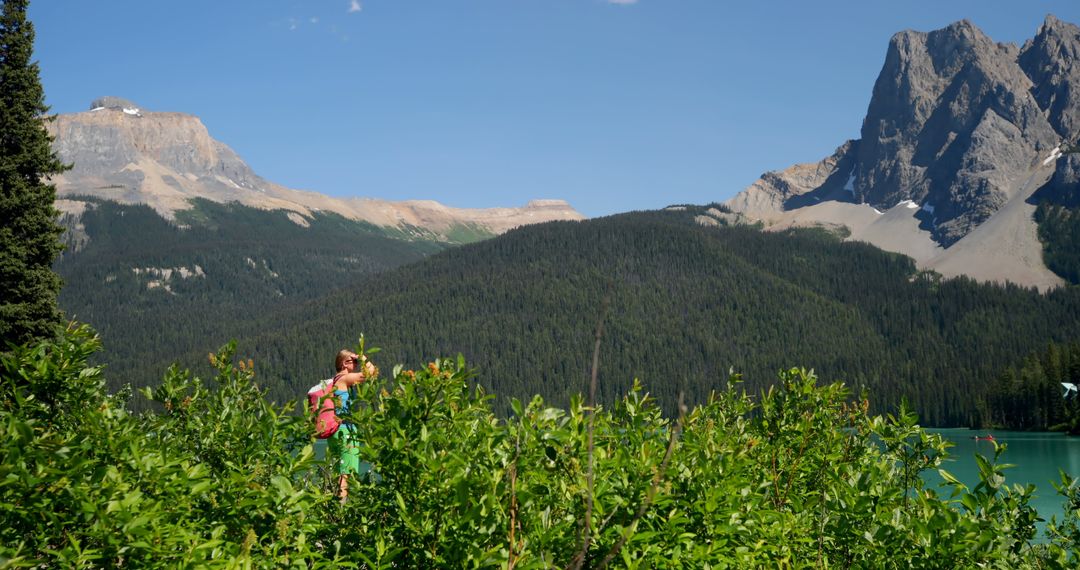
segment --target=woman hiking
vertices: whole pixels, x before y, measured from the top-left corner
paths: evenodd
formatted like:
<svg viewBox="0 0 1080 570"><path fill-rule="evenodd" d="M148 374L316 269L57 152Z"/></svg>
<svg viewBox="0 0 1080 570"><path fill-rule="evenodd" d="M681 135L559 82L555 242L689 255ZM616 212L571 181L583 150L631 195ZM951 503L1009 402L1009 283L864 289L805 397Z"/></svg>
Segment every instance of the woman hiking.
<svg viewBox="0 0 1080 570"><path fill-rule="evenodd" d="M335 359L335 368L337 372L333 380L334 397L337 404L335 412L338 416L346 416L351 412L352 396L350 388L376 376L378 372L376 367L364 356L360 356L351 351L345 349L340 351ZM355 438L355 427L350 421L343 421L337 431L328 440L328 451L333 459L339 476L338 482L340 503L345 504L348 494L348 479L350 475L358 475L360 459L358 447Z"/></svg>

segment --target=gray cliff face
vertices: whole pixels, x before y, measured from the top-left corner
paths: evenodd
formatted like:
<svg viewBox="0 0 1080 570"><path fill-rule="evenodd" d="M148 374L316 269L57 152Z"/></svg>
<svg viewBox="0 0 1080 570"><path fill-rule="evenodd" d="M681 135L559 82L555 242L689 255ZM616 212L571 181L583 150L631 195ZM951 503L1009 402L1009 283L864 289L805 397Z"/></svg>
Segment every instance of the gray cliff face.
<svg viewBox="0 0 1080 570"><path fill-rule="evenodd" d="M767 174L729 203L736 210L754 194L753 204L778 204L780 213L825 200L846 200L868 204L883 212L909 199L923 209L918 217L937 243L947 248L999 211L1018 191L1032 171L1064 139L1076 142L1080 135L1080 28L1049 15L1036 36L1021 48L995 42L967 20L927 33L908 31L897 33L889 43L883 67L876 81L859 140L853 142L844 166L851 161L854 175L849 195L834 192L837 178L796 190L802 198L792 196L792 188L776 182L792 169ZM1048 185L1060 192L1067 186L1080 192L1080 156L1057 161L1055 174ZM835 155L817 164L826 169L838 163Z"/></svg>
<svg viewBox="0 0 1080 570"><path fill-rule="evenodd" d="M1048 120L1061 137L1074 145L1080 140L1080 27L1048 16L1035 37L1023 46L1018 63L1034 84L1032 93L1039 105L1046 111ZM1052 178L1039 192L1059 202L1076 204L1080 199L1080 155L1069 155L1067 159L1059 160Z"/></svg>
<svg viewBox="0 0 1080 570"><path fill-rule="evenodd" d="M114 176L130 165L136 165L143 159L149 159L178 173L189 174L199 178L223 175L242 185L255 186L257 177L230 148L211 138L205 127L197 117L178 113L153 113L134 115L108 107L93 112L59 116L55 123L56 139L54 147L63 161L74 164L71 176Z"/></svg>
<svg viewBox="0 0 1080 570"><path fill-rule="evenodd" d="M1074 142L1080 135L1080 65L1080 27L1059 20L1049 15L1035 37L1024 45L1019 56L1019 65L1033 84L1032 93L1039 106L1047 112L1049 122L1062 137Z"/></svg>
<svg viewBox="0 0 1080 570"><path fill-rule="evenodd" d="M892 39L864 121L855 186L857 199L884 209L906 200L933 207L935 219L929 221L935 239L948 247L998 210L1037 158L1047 153L1060 139L1032 94L1032 83L1017 62L1019 51L1013 45L997 44L969 22L963 21L931 33L901 32Z"/></svg>

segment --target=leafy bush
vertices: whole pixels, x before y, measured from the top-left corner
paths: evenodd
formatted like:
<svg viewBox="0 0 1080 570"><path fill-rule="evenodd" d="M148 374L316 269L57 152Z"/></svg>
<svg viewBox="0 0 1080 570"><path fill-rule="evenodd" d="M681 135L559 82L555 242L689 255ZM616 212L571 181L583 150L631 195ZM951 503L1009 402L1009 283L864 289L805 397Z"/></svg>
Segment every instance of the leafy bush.
<svg viewBox="0 0 1080 570"><path fill-rule="evenodd" d="M208 383L172 367L159 388L145 392L161 408L136 417L125 410L123 398L103 392L102 369L86 365L99 341L85 326L53 342L18 349L0 360L0 427L5 435L0 465L0 566L198 566L603 568L871 567L875 568L1072 567L1078 562L1080 493L1074 480L1063 474L1060 490L1067 498L1066 519L1050 523L1048 540L1036 540L1030 487L1008 486L997 458L978 458L982 481L970 489L942 470L940 485L927 485L921 475L942 465L948 443L922 430L906 409L893 416L870 416L866 399L853 398L841 384L818 385L813 373L798 368L782 372L775 387L755 398L745 394L736 378L702 405L667 418L638 383L611 409L593 408L577 397L566 410L547 407L541 399L513 403L510 418L497 417L462 359L440 359L417 371L395 370L390 378L361 385L353 421L370 472L352 486L348 504L337 505L324 464L314 459L309 419L268 403L255 383L252 362L235 358L232 345L210 356L218 375Z"/></svg>
<svg viewBox="0 0 1080 570"><path fill-rule="evenodd" d="M171 369L151 397L163 406L163 412L138 417L128 414L121 399L104 395L102 368L87 366L87 358L100 347L98 338L86 327L71 328L61 340L18 350L2 357L0 392L0 427L6 436L0 466L0 567L36 566L41 563L65 567L230 565L246 560L274 566L320 562L333 557L311 543L326 530L318 514L330 502L318 485L305 480L315 467L309 440L297 451L297 440L307 432L302 420L284 414L267 404L255 387L251 368L233 366L231 346L215 356L217 390L210 390L181 371Z"/></svg>

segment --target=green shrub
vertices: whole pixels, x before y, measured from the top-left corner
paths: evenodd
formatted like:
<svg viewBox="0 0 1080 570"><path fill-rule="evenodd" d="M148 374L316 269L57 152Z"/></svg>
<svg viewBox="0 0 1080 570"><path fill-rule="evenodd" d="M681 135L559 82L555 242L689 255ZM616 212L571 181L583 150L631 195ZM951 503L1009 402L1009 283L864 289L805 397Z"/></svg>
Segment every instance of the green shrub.
<svg viewBox="0 0 1080 570"><path fill-rule="evenodd" d="M217 390L209 390L175 368L151 397L164 407L163 413L136 417L127 413L121 400L104 395L101 367L87 366L87 358L101 343L87 327L72 328L59 340L16 350L1 360L0 427L6 436L0 467L0 566L34 566L43 563L60 567L163 567L211 565L228 566L254 560L261 566L319 563L326 559L312 541L326 531L317 513L328 508L325 494L304 479L314 466L310 445L296 453L294 442L305 429L300 420L282 414L267 404L255 388L251 369L232 366L230 347L217 354Z"/></svg>
<svg viewBox="0 0 1080 570"><path fill-rule="evenodd" d="M547 407L541 399L513 403L510 418L499 418L462 359L439 359L418 371L395 370L390 378L361 385L352 417L370 473L352 485L347 505L337 505L325 465L314 459L309 419L268 403L256 384L252 362L236 358L231 344L210 357L218 375L207 383L173 366L158 388L144 392L159 409L136 417L125 410L123 398L103 392L103 369L86 364L99 342L87 327L74 327L58 340L15 350L0 359L0 424L4 437L0 471L0 567L188 567L545 568L549 567L704 568L785 567L902 568L1069 568L1078 563L1080 493L1075 480L1063 474L1060 490L1067 500L1065 519L1050 523L1047 540L1037 540L1030 487L1008 486L997 458L978 458L982 480L970 489L941 469L941 484L924 484L924 472L940 468L948 443L922 430L906 409L893 416L870 416L866 399L853 398L841 384L819 385L811 371L784 370L773 389L753 398L740 389L737 376L702 405L668 418L637 382L612 409L593 408L577 397L566 410Z"/></svg>

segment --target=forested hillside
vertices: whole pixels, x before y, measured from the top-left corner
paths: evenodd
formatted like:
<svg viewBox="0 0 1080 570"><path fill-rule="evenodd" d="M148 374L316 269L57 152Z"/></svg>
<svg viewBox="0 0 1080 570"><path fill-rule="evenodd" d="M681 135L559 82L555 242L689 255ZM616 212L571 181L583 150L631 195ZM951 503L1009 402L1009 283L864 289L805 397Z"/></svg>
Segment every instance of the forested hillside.
<svg viewBox="0 0 1080 570"><path fill-rule="evenodd" d="M972 425L980 420L976 407L1002 369L1049 342L1080 338L1080 293L1072 287L1041 295L1033 290L980 284L966 279L944 280L917 271L910 259L858 243L842 243L819 231L765 233L749 227L702 227L691 221L701 210L632 213L584 222L559 222L519 229L499 238L443 252L420 262L369 278L322 299L267 317L240 341L256 353L262 380L275 398L295 397L316 377L328 374L328 363L338 348L353 344L359 331L385 350L380 357L387 363L419 363L432 355L460 352L479 367L479 383L505 397L539 393L559 403L583 389L590 363L594 331L607 294L610 298L601 350L600 397L609 403L628 389L631 378L640 378L670 411L680 390L699 403L734 370L743 373L752 390L767 386L778 370L799 363L870 393L878 410L892 410L906 397L927 425Z"/></svg>
<svg viewBox="0 0 1080 570"><path fill-rule="evenodd" d="M317 214L307 228L296 224L282 211L266 211L234 204L225 205L199 200L194 209L178 213L176 222L169 222L148 207L91 199L93 205L77 221L69 218L68 249L55 267L65 281L59 301L68 317L92 324L104 339L103 360L108 361L110 385L114 389L125 383L144 385L157 381L162 364L187 351L204 352L233 338L251 336L253 319L346 288L364 276L416 260L447 247L436 242L403 239L370 225L346 219L335 214Z"/></svg>
<svg viewBox="0 0 1080 570"><path fill-rule="evenodd" d="M906 397L927 425L975 425L987 420L985 405L1002 370L1052 342L1080 339L1080 293L1072 287L1041 295L1033 290L980 284L967 279L945 280L917 271L910 259L858 243L843 243L822 231L763 232L751 227L705 227L693 222L706 208L632 213L583 222L557 222L522 228L497 238L423 257L444 246L391 239L378 231L334 216L319 216L311 228L298 227L281 213L204 203L177 224L166 222L147 208L103 202L82 217L89 242L57 265L66 282L61 301L68 315L93 324L103 336L111 386L156 384L164 361L200 369L209 349L233 338L259 362L259 381L276 401L297 398L316 378L326 376L335 351L354 344L360 331L383 350L380 363L418 365L435 355L461 352L479 367L479 383L501 395L496 407L505 411L508 399L539 393L561 405L583 389L590 365L595 328L609 297L601 349L600 398L611 403L638 377L670 412L680 389L699 403L733 371L743 373L752 391L767 386L779 370L802 364L871 394L877 411L891 411ZM173 269L168 280L148 268Z"/></svg>
<svg viewBox="0 0 1080 570"><path fill-rule="evenodd" d="M1040 189L1029 199L1029 203L1036 205L1034 219L1037 224L1037 235L1042 245L1044 262L1049 269L1072 285L1080 284L1080 196L1075 181L1060 181L1056 178ZM1071 167L1072 161L1065 163Z"/></svg>

